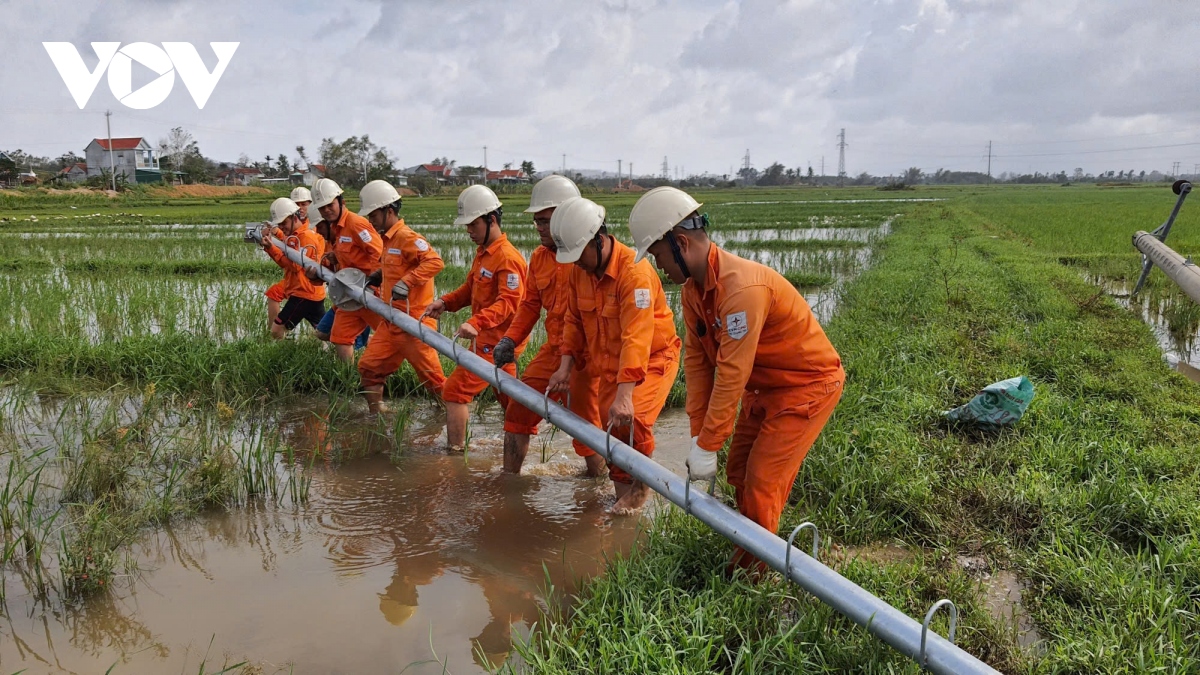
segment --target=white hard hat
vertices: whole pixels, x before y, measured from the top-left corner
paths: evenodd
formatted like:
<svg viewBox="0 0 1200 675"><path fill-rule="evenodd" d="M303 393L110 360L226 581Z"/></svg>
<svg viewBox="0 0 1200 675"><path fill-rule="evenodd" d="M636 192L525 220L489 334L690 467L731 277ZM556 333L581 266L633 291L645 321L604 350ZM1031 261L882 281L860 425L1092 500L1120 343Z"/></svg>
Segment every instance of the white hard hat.
<svg viewBox="0 0 1200 675"><path fill-rule="evenodd" d="M359 216L366 216L374 210L390 205L402 199L396 188L384 180L373 180L365 185L360 192L361 207L359 212Z"/></svg>
<svg viewBox="0 0 1200 675"><path fill-rule="evenodd" d="M488 187L481 185L471 185L461 192L457 201L457 211L458 215L454 222L456 226L467 225L482 216L501 208L502 204L494 192Z"/></svg>
<svg viewBox="0 0 1200 675"><path fill-rule="evenodd" d="M650 246L662 238L669 231L702 206L688 194L674 187L663 186L654 188L643 195L635 204L630 214L628 223L634 242L637 253L635 263L644 259Z"/></svg>
<svg viewBox="0 0 1200 675"><path fill-rule="evenodd" d="M554 211L550 224L550 232L557 248L556 257L557 262L566 264L576 262L604 223L606 212L603 207L588 199L580 197L571 197L562 202Z"/></svg>
<svg viewBox="0 0 1200 675"><path fill-rule="evenodd" d="M565 176L554 174L539 181L533 188L529 206L524 213L536 213L548 209L557 207L570 197L580 197L580 192L575 183Z"/></svg>
<svg viewBox="0 0 1200 675"><path fill-rule="evenodd" d="M276 226L280 225L285 219L299 211L299 207L292 199L280 197L273 201L270 208L270 224Z"/></svg>
<svg viewBox="0 0 1200 675"><path fill-rule="evenodd" d="M343 190L333 179L321 178L314 183L312 191L313 202L312 207L318 209L331 203L339 196L343 194Z"/></svg>
<svg viewBox="0 0 1200 675"><path fill-rule="evenodd" d="M304 201L312 202L312 196L308 188L301 186L294 188L290 195L291 200L298 203Z"/></svg>

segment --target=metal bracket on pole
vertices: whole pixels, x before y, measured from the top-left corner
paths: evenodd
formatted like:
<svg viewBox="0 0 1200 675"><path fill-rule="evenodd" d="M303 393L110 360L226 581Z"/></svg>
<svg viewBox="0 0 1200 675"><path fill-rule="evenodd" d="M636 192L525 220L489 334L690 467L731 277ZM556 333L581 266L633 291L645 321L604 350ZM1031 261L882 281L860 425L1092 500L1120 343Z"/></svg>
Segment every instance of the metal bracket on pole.
<svg viewBox="0 0 1200 675"><path fill-rule="evenodd" d="M1151 233L1159 242L1164 243L1180 211L1184 201L1192 189L1192 184L1185 180L1179 180L1173 184L1172 189L1179 197L1168 219ZM1143 253L1143 265L1141 273L1133 291L1130 297L1136 297L1145 283L1154 264L1150 257Z"/></svg>
<svg viewBox="0 0 1200 675"><path fill-rule="evenodd" d="M951 600L947 599L942 599L935 603L928 611L924 619L922 626L920 653L918 663L924 669L927 665L926 643L930 624L933 617L939 608L945 606L949 606L949 627L947 635L947 640L953 645L955 641L955 637L957 618L957 608Z"/></svg>
<svg viewBox="0 0 1200 675"><path fill-rule="evenodd" d="M532 410L545 405L547 420L584 445L597 452L676 506L687 509L688 513L771 568L785 573L805 590L901 653L937 673L951 674L978 673L996 674L994 669L936 634L928 635L929 618L924 625L811 557L802 556L793 562L781 547L783 539L716 499L702 495L692 502L686 481L633 448L633 424L629 444L613 439L610 431L601 430L504 371L497 372L493 363L474 353L461 353L456 341L440 333L423 332L419 321L370 293L364 297L366 307L405 332L420 338L441 355L454 358L458 365L496 387L501 380L507 397ZM288 258L328 283L334 274L300 252L280 246ZM256 241L261 242L261 233L256 233Z"/></svg>
<svg viewBox="0 0 1200 675"><path fill-rule="evenodd" d="M794 546L794 540L798 533L805 529L811 529L813 534L812 551L812 558L816 561L819 557L819 546L820 540L819 531L817 527L814 523L806 521L795 528L792 532L787 541L787 547L785 555L784 576L791 581L791 569L790 558L791 552Z"/></svg>

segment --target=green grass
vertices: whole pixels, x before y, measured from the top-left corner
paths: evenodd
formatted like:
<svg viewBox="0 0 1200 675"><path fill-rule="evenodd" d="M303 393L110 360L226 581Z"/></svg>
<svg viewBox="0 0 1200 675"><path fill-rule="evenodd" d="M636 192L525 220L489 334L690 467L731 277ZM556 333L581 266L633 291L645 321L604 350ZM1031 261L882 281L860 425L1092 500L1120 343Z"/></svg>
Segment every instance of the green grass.
<svg viewBox="0 0 1200 675"><path fill-rule="evenodd" d="M960 645L1006 672L1190 672L1200 667L1200 407L1200 389L1166 367L1146 325L1102 296L1078 274L1031 245L1022 233L1002 227L978 204L923 205L900 221L875 265L850 285L828 333L845 360L849 378L839 409L806 461L780 531L812 519L829 540L843 544L901 541L918 552L912 564L865 565L843 573L917 618L939 597L951 597L966 614L959 623ZM647 545L586 587L570 620L545 627L524 651L539 672L835 672L852 669L917 672L915 667L796 590L769 583L759 587L731 586L714 578L731 547L696 521L678 517L660 521ZM983 612L982 598L954 560L961 554L982 556L992 569L1013 569L1029 584L1023 599L1045 640L1040 657L1017 649L1015 637ZM1020 374L1029 375L1039 392L1027 416L1012 430L984 435L949 427L938 413L968 399L986 383Z"/></svg>

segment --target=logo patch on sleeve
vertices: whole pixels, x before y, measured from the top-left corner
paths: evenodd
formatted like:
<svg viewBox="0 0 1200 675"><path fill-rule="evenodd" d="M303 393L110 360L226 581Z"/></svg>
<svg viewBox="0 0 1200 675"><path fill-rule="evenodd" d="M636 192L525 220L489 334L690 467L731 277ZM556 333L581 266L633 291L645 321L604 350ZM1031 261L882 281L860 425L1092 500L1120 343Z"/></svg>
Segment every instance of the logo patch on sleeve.
<svg viewBox="0 0 1200 675"><path fill-rule="evenodd" d="M423 252L428 251L430 247L427 242L423 239L418 238L415 242L415 246L417 250Z"/></svg>
<svg viewBox="0 0 1200 675"><path fill-rule="evenodd" d="M358 231L358 235L361 240L365 243L369 243L372 241L372 237L370 233L364 229Z"/></svg>
<svg viewBox="0 0 1200 675"><path fill-rule="evenodd" d="M507 276L506 284L509 289L514 290L518 289L520 284L519 275L515 273L509 273Z"/></svg>
<svg viewBox="0 0 1200 675"><path fill-rule="evenodd" d="M740 312L728 314L726 318L726 332L732 339L739 340L743 338L748 332L748 324L745 310Z"/></svg>
<svg viewBox="0 0 1200 675"><path fill-rule="evenodd" d="M639 289L635 289L634 296L635 306L640 309L646 309L651 307L651 300L650 289L637 288Z"/></svg>

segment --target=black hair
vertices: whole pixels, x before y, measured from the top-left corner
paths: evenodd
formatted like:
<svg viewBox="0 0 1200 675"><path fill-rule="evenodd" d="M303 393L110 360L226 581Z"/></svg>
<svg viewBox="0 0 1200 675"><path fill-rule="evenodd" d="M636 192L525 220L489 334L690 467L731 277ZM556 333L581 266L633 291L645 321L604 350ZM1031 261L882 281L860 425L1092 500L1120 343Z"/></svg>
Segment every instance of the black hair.
<svg viewBox="0 0 1200 675"><path fill-rule="evenodd" d="M388 205L384 208L390 208L398 215L402 207L402 199L398 199L394 202Z"/></svg>
<svg viewBox="0 0 1200 675"><path fill-rule="evenodd" d="M485 214L484 218L490 217L494 217L497 226L501 226L502 216L502 207L498 207L498 208L491 212Z"/></svg>

